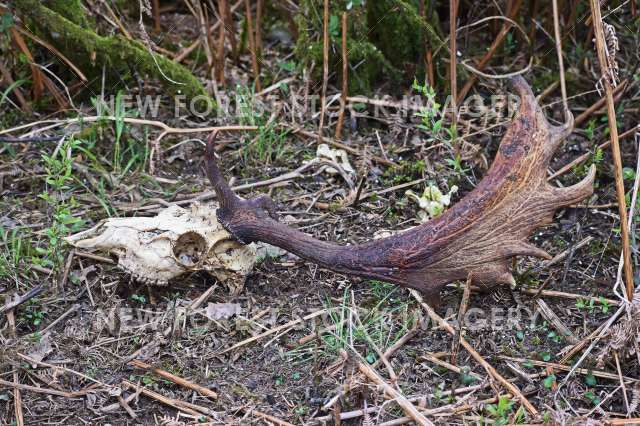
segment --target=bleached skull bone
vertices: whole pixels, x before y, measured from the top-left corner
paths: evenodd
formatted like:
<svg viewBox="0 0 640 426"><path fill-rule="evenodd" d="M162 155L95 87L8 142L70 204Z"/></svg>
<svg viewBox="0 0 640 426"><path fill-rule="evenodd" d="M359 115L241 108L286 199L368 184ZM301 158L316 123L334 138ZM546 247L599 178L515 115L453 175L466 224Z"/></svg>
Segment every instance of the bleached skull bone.
<svg viewBox="0 0 640 426"><path fill-rule="evenodd" d="M78 248L93 251L98 250L115 254L118 258L118 266L140 282L157 285L166 285L168 281L188 272L206 271L235 289L243 284L245 278L253 268L256 260L256 249L254 245L244 245L233 239L217 220L215 207L194 203L188 210L175 205L168 207L154 217L109 218L103 221L93 228L68 237L65 241Z"/></svg>

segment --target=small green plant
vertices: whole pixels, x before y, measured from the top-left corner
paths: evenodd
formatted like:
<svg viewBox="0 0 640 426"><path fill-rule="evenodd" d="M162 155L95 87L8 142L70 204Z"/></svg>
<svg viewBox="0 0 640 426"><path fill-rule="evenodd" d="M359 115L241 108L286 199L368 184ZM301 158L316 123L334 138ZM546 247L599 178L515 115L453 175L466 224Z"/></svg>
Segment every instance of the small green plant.
<svg viewBox="0 0 640 426"><path fill-rule="evenodd" d="M594 132L596 127L596 120L593 119L589 121L588 124L587 128L585 130L586 135L589 140L593 140L594 136Z"/></svg>
<svg viewBox="0 0 640 426"><path fill-rule="evenodd" d="M581 177L585 176L592 165L594 165L597 167L601 164L603 160L604 154L602 149L597 146L589 160L581 164L577 165L573 167L572 171L576 176Z"/></svg>
<svg viewBox="0 0 640 426"><path fill-rule="evenodd" d="M30 310L25 313L25 318L30 322L36 327L41 324L44 319L45 315L45 312L38 310Z"/></svg>
<svg viewBox="0 0 640 426"><path fill-rule="evenodd" d="M44 232L47 239L46 245L36 247L36 254L33 258L34 263L57 270L63 263L65 254L63 238L70 233L79 231L83 225L83 219L76 217L72 214L73 208L77 207L77 203L72 194L73 189L71 184L74 180L72 167L74 152L79 143L76 139L68 139L51 155L43 154L42 158L45 164L45 178L46 188L38 196L47 203L52 219L52 223Z"/></svg>
<svg viewBox="0 0 640 426"><path fill-rule="evenodd" d="M494 418L493 425L505 425L509 423L509 416L512 414L514 402L507 396L499 396L497 404L488 404L486 407L486 411Z"/></svg>
<svg viewBox="0 0 640 426"><path fill-rule="evenodd" d="M428 133L432 140L439 141L446 140L443 130L443 114L441 110L441 104L436 101L436 94L432 86L427 84L421 85L416 79L413 83L412 88L426 98L426 106L421 108L416 114L421 120L421 124L417 127Z"/></svg>
<svg viewBox="0 0 640 426"><path fill-rule="evenodd" d="M562 336L553 331L550 331L547 335L547 337L557 343L559 343L563 340Z"/></svg>
<svg viewBox="0 0 640 426"><path fill-rule="evenodd" d="M635 176L635 171L633 168L625 167L623 169L623 176L624 180L627 180L632 181L635 179L636 175Z"/></svg>
<svg viewBox="0 0 640 426"><path fill-rule="evenodd" d="M556 381L556 376L552 374L552 375L547 376L543 381L543 384L545 388L550 389L553 387Z"/></svg>
<svg viewBox="0 0 640 426"><path fill-rule="evenodd" d="M144 295L134 294L130 296L132 300L137 302L141 304L145 304L146 302L146 298Z"/></svg>
<svg viewBox="0 0 640 426"><path fill-rule="evenodd" d="M595 406L599 405L601 401L601 400L593 391L589 390L584 393L585 398Z"/></svg>
<svg viewBox="0 0 640 426"><path fill-rule="evenodd" d="M461 156L460 154L456 154L453 158L445 159L446 162L452 170L456 173L461 175L465 175L466 174L468 170L463 167L462 162Z"/></svg>
<svg viewBox="0 0 640 426"><path fill-rule="evenodd" d="M586 311L590 313L594 312L595 306L595 301L592 299L586 300L581 298L576 301L575 305L578 310L582 311Z"/></svg>

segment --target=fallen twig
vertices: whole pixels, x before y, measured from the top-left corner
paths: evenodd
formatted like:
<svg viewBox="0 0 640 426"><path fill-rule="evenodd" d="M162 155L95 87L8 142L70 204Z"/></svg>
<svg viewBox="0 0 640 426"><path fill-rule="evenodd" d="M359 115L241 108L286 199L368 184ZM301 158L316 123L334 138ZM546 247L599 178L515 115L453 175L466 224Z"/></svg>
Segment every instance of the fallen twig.
<svg viewBox="0 0 640 426"><path fill-rule="evenodd" d="M43 291L44 287L41 285L34 287L21 296L17 296L12 300L7 302L4 306L0 308L0 314L3 314L14 309L20 305L37 296Z"/></svg>
<svg viewBox="0 0 640 426"><path fill-rule="evenodd" d="M167 397L151 390L143 386L138 385L128 381L129 380L123 380L122 382L124 386L128 387L133 390L164 404L197 417L197 418L204 417L207 419L210 414L210 410L206 408L188 402Z"/></svg>
<svg viewBox="0 0 640 426"><path fill-rule="evenodd" d="M615 306L621 305L619 304L621 303L617 300L577 294L571 293L552 290L545 290L539 291L539 289L531 288L521 288L520 291L524 293L536 296L555 297L570 299L575 300L582 300L598 302L605 302L610 305Z"/></svg>
<svg viewBox="0 0 640 426"><path fill-rule="evenodd" d="M254 342L268 336L289 328L303 322L321 315L327 312L327 309L322 309L305 316L305 317L290 321L287 323L273 328L258 335L249 338L237 343L232 346L217 353L219 355L229 352L238 348Z"/></svg>
<svg viewBox="0 0 640 426"><path fill-rule="evenodd" d="M347 100L348 90L348 58L347 41L348 23L347 21L348 17L347 12L343 12L342 17L342 84L340 102L340 109L339 111L335 134L335 139L340 140L344 123L344 118Z"/></svg>
<svg viewBox="0 0 640 426"><path fill-rule="evenodd" d="M544 318L552 324L563 338L566 338L569 343L574 344L578 343L578 340L571 331L560 319L546 302L542 299L538 298L536 301L540 311Z"/></svg>
<svg viewBox="0 0 640 426"><path fill-rule="evenodd" d="M193 390L199 393L203 396L212 398L213 399L217 399L218 397L217 393L209 389L192 382L161 369L155 367L142 361L136 359L129 362L129 364L135 367L150 371L154 374L186 388Z"/></svg>
<svg viewBox="0 0 640 426"><path fill-rule="evenodd" d="M433 425L433 423L426 418L411 402L406 399L406 397L384 381L378 374L378 373L369 366L362 362L358 362L358 367L359 371L383 389L385 393L395 400L396 403L400 406L407 416L411 417L418 425Z"/></svg>
<svg viewBox="0 0 640 426"><path fill-rule="evenodd" d="M533 365L546 368L549 367L556 370L565 371L571 371L574 367L551 362L540 361L536 360L498 355L498 358L513 361L519 363L529 363ZM604 378L612 380L619 380L619 374L584 368L577 368L575 372L585 375L592 374L596 377ZM624 381L628 383L638 383L640 380L629 377L623 377Z"/></svg>
<svg viewBox="0 0 640 426"><path fill-rule="evenodd" d="M459 308L457 318L457 325L456 332L453 339L452 346L451 359L450 363L455 365L457 362L457 356L459 351L462 329L464 325L464 317L466 313L470 296L471 290L472 277L470 273L467 278Z"/></svg>

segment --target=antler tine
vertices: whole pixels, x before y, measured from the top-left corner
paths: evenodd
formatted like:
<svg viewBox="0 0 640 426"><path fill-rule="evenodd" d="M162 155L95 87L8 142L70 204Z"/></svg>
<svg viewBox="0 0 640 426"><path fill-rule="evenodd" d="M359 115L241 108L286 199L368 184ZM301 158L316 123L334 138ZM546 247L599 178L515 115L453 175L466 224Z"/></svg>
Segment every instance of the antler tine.
<svg viewBox="0 0 640 426"><path fill-rule="evenodd" d="M241 199L235 195L235 194L229 186L227 182L222 175L217 164L215 149L215 142L218 132L217 130L211 133L207 141L206 150L206 167L207 175L216 193L221 209L233 209Z"/></svg>

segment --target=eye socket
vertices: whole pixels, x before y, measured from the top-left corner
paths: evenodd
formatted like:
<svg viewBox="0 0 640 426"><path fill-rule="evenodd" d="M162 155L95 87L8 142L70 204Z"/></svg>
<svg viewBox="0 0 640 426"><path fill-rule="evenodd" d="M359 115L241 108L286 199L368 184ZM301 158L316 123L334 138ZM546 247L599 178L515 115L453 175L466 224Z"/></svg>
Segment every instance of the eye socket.
<svg viewBox="0 0 640 426"><path fill-rule="evenodd" d="M173 247L173 254L177 262L188 268L193 267L200 262L205 252L207 246L205 238L200 234L196 232L186 232L178 237Z"/></svg>

